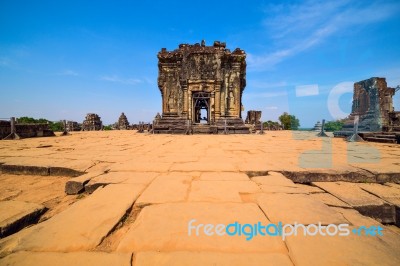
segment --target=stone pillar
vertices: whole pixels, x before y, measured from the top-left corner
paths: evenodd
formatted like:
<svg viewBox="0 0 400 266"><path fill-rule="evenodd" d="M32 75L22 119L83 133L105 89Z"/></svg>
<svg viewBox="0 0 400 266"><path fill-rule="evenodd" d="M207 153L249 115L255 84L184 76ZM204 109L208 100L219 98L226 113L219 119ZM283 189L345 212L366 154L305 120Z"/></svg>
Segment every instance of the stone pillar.
<svg viewBox="0 0 400 266"><path fill-rule="evenodd" d="M215 117L216 121L221 115L221 82L218 82L215 86L214 103Z"/></svg>
<svg viewBox="0 0 400 266"><path fill-rule="evenodd" d="M189 103L190 99L188 99L188 89L186 84L184 84L183 86L182 84L183 92L183 102L184 100L183 107L183 116L185 116L185 118L188 118L188 101Z"/></svg>
<svg viewBox="0 0 400 266"><path fill-rule="evenodd" d="M192 100L192 93L189 89L188 94L187 100L188 102L188 119L192 121L193 124L193 120L192 105L193 105Z"/></svg>
<svg viewBox="0 0 400 266"><path fill-rule="evenodd" d="M215 92L212 92L210 97L209 110L209 123L212 124L214 123L215 119Z"/></svg>

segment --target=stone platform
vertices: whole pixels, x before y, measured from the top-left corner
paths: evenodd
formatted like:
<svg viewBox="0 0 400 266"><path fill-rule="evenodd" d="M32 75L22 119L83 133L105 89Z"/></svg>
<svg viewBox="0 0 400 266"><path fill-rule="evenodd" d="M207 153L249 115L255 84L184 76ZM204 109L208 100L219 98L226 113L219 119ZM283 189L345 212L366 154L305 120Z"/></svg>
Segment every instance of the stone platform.
<svg viewBox="0 0 400 266"><path fill-rule="evenodd" d="M68 265L75 264L98 265L341 265L399 265L400 229L395 225L399 220L400 188L399 182L400 168L400 152L396 144L364 143L347 143L337 138L316 138L314 132L292 132L284 131L268 132L263 135L162 135L138 134L134 131L103 131L99 132L75 132L63 137L0 142L0 164L51 168L61 167L87 173L78 177L46 176L29 176L26 171L19 175L1 174L0 202L18 201L42 203L49 209L39 223L4 238L0 239L0 265L24 265L29 263L40 265ZM244 236L188 235L188 222L194 218L197 224L257 223L316 224L349 224L351 230L362 227L381 226L384 235L315 236L293 235L285 238L258 235L247 241Z"/></svg>

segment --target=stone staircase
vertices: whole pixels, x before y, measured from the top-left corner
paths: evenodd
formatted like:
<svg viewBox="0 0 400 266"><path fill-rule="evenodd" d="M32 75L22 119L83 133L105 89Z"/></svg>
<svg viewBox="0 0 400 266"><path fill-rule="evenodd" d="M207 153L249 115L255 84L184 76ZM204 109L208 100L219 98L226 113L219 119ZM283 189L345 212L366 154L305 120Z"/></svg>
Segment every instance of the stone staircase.
<svg viewBox="0 0 400 266"><path fill-rule="evenodd" d="M366 141L374 142L387 143L395 143L400 144L400 133L384 132L360 132L359 135Z"/></svg>

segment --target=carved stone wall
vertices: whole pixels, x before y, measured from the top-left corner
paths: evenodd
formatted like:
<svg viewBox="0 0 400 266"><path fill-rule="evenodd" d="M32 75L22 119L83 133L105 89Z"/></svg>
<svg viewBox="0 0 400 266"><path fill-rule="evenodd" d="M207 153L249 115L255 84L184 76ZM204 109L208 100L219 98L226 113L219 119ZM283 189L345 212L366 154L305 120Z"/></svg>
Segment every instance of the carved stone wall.
<svg viewBox="0 0 400 266"><path fill-rule="evenodd" d="M247 113L246 122L246 124L250 124L257 125L261 123L260 121L262 113L262 111L249 110Z"/></svg>
<svg viewBox="0 0 400 266"><path fill-rule="evenodd" d="M97 131L102 129L102 122L100 117L96 114L92 113L88 113L86 116L86 117L82 124L82 130L85 131Z"/></svg>
<svg viewBox="0 0 400 266"><path fill-rule="evenodd" d="M384 127L388 127L390 123L389 113L394 111L392 98L395 93L395 89L388 87L385 78L374 77L369 79L354 83L354 89L352 109L352 116L359 115L360 117L360 124L359 122L360 129L367 131L381 131Z"/></svg>
<svg viewBox="0 0 400 266"><path fill-rule="evenodd" d="M117 129L121 130L130 129L130 126L127 118L125 114L122 112L118 120L117 125Z"/></svg>
<svg viewBox="0 0 400 266"><path fill-rule="evenodd" d="M238 48L232 52L226 48L226 43L214 42L213 46L206 46L204 41L200 44L181 44L178 49L171 51L167 51L164 47L158 54L159 66L158 84L162 97L162 117L177 117L188 120L194 123L196 115L194 95L201 92L205 98L204 102L208 106L209 116L209 124L214 124L219 118L241 118L242 100L242 94L246 84L246 55L244 51Z"/></svg>
<svg viewBox="0 0 400 266"><path fill-rule="evenodd" d="M372 78L354 83L354 88L352 108L352 112L345 122L341 131L334 132L334 136L350 136L353 132L355 116L359 116L359 131L362 132L398 131L400 128L397 124L398 118L398 112L394 112L393 101L393 97L397 89L387 87L386 78L372 77Z"/></svg>

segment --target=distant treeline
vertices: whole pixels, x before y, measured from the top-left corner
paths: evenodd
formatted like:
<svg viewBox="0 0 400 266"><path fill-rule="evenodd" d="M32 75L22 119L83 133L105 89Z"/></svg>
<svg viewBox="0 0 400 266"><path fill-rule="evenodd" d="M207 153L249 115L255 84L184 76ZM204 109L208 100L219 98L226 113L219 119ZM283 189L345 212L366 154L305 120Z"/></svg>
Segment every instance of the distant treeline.
<svg viewBox="0 0 400 266"><path fill-rule="evenodd" d="M19 124L48 124L50 129L54 131L63 131L63 125L62 121L53 122L43 118L36 119L31 117L29 117L23 116L25 117L20 117L16 119L16 122Z"/></svg>

